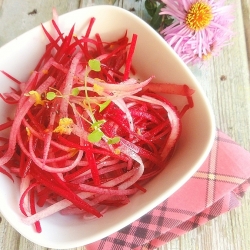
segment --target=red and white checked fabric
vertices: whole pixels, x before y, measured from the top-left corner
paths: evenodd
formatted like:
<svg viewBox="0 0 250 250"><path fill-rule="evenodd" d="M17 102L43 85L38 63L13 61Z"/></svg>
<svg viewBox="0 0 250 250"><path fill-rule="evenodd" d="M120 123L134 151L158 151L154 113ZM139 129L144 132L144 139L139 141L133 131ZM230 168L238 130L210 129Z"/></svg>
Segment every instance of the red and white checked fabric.
<svg viewBox="0 0 250 250"><path fill-rule="evenodd" d="M217 131L217 133L212 150L204 163L191 179L170 197L151 211L136 221L117 232L99 241L93 243L86 246L86 250L132 250L152 250L181 235L236 207L240 205L240 201L250 184L250 153L237 144L229 137L220 131Z"/></svg>

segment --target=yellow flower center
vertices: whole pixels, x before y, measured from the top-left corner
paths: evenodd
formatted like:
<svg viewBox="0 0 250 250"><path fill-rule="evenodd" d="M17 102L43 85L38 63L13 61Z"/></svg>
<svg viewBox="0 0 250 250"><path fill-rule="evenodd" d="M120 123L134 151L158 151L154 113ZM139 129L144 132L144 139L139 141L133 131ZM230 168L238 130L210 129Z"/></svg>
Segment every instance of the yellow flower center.
<svg viewBox="0 0 250 250"><path fill-rule="evenodd" d="M72 119L70 118L64 117L66 118L61 118L59 121L59 126L56 127L53 132L56 132L57 133L70 135L73 129L73 127L74 123Z"/></svg>
<svg viewBox="0 0 250 250"><path fill-rule="evenodd" d="M41 104L39 105L44 105L45 101L44 103L44 100L42 100L41 95L36 91L32 90L27 94L24 95L26 96L30 96L35 100L35 104L34 104L35 106Z"/></svg>
<svg viewBox="0 0 250 250"><path fill-rule="evenodd" d="M186 23L189 27L189 28L193 30L198 31L205 28L207 26L208 26L213 17L211 7L209 4L198 1L200 2L193 3L189 10L186 17Z"/></svg>
<svg viewBox="0 0 250 250"><path fill-rule="evenodd" d="M95 83L94 82L93 89L94 91L100 95L104 94L103 93L104 88L101 86Z"/></svg>

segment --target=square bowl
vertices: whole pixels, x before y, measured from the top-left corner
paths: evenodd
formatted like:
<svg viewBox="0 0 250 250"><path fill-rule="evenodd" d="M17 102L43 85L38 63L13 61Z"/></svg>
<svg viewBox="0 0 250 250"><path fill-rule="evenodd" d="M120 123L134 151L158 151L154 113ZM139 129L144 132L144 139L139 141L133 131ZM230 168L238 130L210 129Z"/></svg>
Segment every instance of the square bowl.
<svg viewBox="0 0 250 250"><path fill-rule="evenodd" d="M25 225L21 220L22 216L18 206L19 198L19 182L16 178L13 184L5 175L0 175L0 211L10 224L22 235L33 242L44 247L62 249L82 246L94 242L111 234L131 223L161 203L177 190L192 176L205 160L213 144L215 132L215 124L212 109L201 87L189 69L160 35L145 22L134 14L119 7L103 5L80 9L60 16L58 21L61 29L67 34L74 23L77 36L85 31L91 16L96 18L91 34L99 33L104 41L110 41L120 38L127 29L130 39L133 33L139 35L133 60L138 75L142 80L154 75L157 82L167 82L181 84L186 84L195 91L193 96L194 107L187 112L182 120L182 133L173 156L165 169L145 186L147 192L133 195L129 204L106 213L102 218L90 220L84 222L73 216L63 216L59 214L55 214L42 220L43 231L39 234L35 232L32 226ZM43 53L47 40L40 26L27 32L0 48L0 69L5 71L22 81L26 80ZM0 122L4 122L6 116L14 112L12 108L8 106L1 100L0 105ZM0 92L7 92L13 83L1 74L0 79ZM43 25L50 31L52 23L48 22ZM176 106L179 102L178 98L172 100Z"/></svg>

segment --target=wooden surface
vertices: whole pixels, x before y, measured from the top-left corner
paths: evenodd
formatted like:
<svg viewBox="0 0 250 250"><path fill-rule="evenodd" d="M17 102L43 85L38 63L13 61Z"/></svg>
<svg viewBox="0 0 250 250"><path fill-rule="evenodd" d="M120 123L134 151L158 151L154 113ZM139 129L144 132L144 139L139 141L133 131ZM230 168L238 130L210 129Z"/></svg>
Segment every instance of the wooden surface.
<svg viewBox="0 0 250 250"><path fill-rule="evenodd" d="M214 109L216 119L217 127L226 133L246 149L250 151L250 83L249 79L250 47L250 0L242 0L240 1L227 1L235 5L235 14L236 20L234 24L235 35L230 45L224 49L222 53L217 57L210 60L207 65L200 68L192 66L192 70L205 90ZM100 4L113 4L121 6L126 9L134 8L134 13L142 17L143 19L148 20L148 17L145 11L143 0L96 0L28 0L24 1L12 0L0 0L0 46L1 46L20 34L41 23L50 19L52 7L56 7L59 14L89 5ZM250 250L250 192L247 192L240 207L219 217L200 227L168 243L159 249L170 250ZM47 250L47 248L41 247L28 241L21 236L1 217L0 220L0 250ZM76 250L83 250L83 247L73 249Z"/></svg>

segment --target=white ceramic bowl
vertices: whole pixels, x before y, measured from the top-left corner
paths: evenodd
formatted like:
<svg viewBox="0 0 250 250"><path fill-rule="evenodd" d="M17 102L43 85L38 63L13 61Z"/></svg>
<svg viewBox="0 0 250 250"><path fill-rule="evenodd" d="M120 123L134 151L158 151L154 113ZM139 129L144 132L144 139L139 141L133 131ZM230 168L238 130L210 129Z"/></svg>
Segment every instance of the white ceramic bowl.
<svg viewBox="0 0 250 250"><path fill-rule="evenodd" d="M74 23L76 26L76 34L87 26L90 17L96 18L92 34L99 32L104 40L113 40L122 36L127 29L129 37L134 33L138 34L138 40L133 62L141 79L154 75L157 81L186 84L195 90L194 99L194 108L188 111L183 120L183 131L176 152L165 170L146 185L147 192L145 194L139 193L133 196L129 204L107 213L101 218L84 222L73 217L57 214L42 220L43 233L39 234L35 232L32 226L27 226L21 222L22 215L19 210L18 204L19 196L18 180L13 184L5 175L0 175L0 211L10 224L21 234L32 242L49 248L66 249L86 245L111 234L132 222L148 212L171 195L178 189L191 177L204 161L210 150L213 142L215 131L215 125L212 110L204 93L199 84L188 68L160 36L157 32L156 32L142 20L129 11L113 6L95 6L77 10L60 16L59 25L67 33ZM47 41L40 26L18 37L0 49L0 70L4 70L21 80L25 80L42 54ZM4 117L12 112L11 108L0 101L0 122L4 122ZM0 73L0 92L9 91L8 86L13 84ZM50 31L50 22L44 24ZM178 97L174 102L178 105Z"/></svg>

